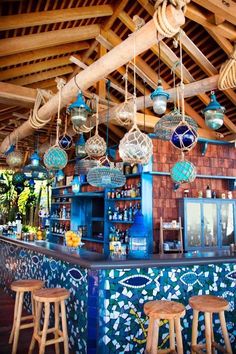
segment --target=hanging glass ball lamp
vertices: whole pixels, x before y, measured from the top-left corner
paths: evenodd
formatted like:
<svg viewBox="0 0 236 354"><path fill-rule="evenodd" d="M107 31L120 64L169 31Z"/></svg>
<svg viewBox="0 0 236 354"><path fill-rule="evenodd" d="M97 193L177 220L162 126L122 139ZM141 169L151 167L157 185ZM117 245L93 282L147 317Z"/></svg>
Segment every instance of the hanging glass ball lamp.
<svg viewBox="0 0 236 354"><path fill-rule="evenodd" d="M126 179L122 172L117 168L109 166L97 166L99 167L94 167L89 170L87 176L87 180L89 184L95 187L106 188L117 188L121 187L125 184L126 180Z"/></svg>
<svg viewBox="0 0 236 354"><path fill-rule="evenodd" d="M79 139L75 142L75 154L77 158L82 158L86 156L87 154L85 148L85 140L83 134L83 133L79 135Z"/></svg>
<svg viewBox="0 0 236 354"><path fill-rule="evenodd" d="M20 184L20 186L24 185L25 180L26 182L26 177L24 173L22 172L15 172L12 177L12 184L15 186L19 186Z"/></svg>
<svg viewBox="0 0 236 354"><path fill-rule="evenodd" d="M87 104L86 104L84 100L81 92L80 92L77 97L76 101L73 103L68 107L68 111L70 112L71 117L71 121L75 129L82 125L82 124L86 123L88 115L91 111Z"/></svg>
<svg viewBox="0 0 236 354"><path fill-rule="evenodd" d="M48 172L44 166L40 164L40 160L41 160L36 150L31 156L30 159L30 164L27 165L23 167L23 171L27 179L31 179L32 178L36 180L44 180L48 178Z"/></svg>
<svg viewBox="0 0 236 354"><path fill-rule="evenodd" d="M179 161L172 167L171 172L171 177L174 182L179 184L183 183L187 183L192 182L195 180L196 176L196 169L194 165L189 161L185 160L180 160L182 161Z"/></svg>
<svg viewBox="0 0 236 354"><path fill-rule="evenodd" d="M64 170L58 170L56 174L56 179L59 181L63 180L65 176L64 172L62 171Z"/></svg>
<svg viewBox="0 0 236 354"><path fill-rule="evenodd" d="M23 163L23 156L21 152L19 151L14 151L10 153L9 153L6 158L6 162L9 166L9 167L13 169L15 168L19 168Z"/></svg>
<svg viewBox="0 0 236 354"><path fill-rule="evenodd" d="M95 135L88 139L85 144L85 150L88 155L94 157L100 157L104 155L106 151L106 147L107 148L105 140L97 133L95 133Z"/></svg>
<svg viewBox="0 0 236 354"><path fill-rule="evenodd" d="M71 183L72 188L72 192L75 194L78 194L80 191L80 179L78 175L74 175L73 179Z"/></svg>
<svg viewBox="0 0 236 354"><path fill-rule="evenodd" d="M196 131L189 125L185 122L181 122L176 128L173 132L171 138L171 142L174 147L184 152L190 151L196 144L197 142L198 136Z"/></svg>
<svg viewBox="0 0 236 354"><path fill-rule="evenodd" d="M115 112L115 120L119 125L123 126L132 124L134 120L134 115L133 106L131 102L129 102L125 101L123 104L119 105Z"/></svg>
<svg viewBox="0 0 236 354"><path fill-rule="evenodd" d="M119 154L122 160L127 163L133 164L137 164L139 163L144 165L148 163L153 153L153 146L152 141L147 134L141 132L137 125L134 125L129 132L124 135L120 142L119 147Z"/></svg>
<svg viewBox="0 0 236 354"><path fill-rule="evenodd" d="M168 100L170 95L166 92L164 91L162 86L161 84L161 80L158 80L158 85L155 91L152 92L150 96L153 101L153 109L156 114L160 115L165 113L167 105L167 100Z"/></svg>
<svg viewBox="0 0 236 354"><path fill-rule="evenodd" d="M207 107L203 110L203 113L205 117L205 121L207 126L211 129L216 130L220 128L223 124L224 123L224 119L225 107L221 106L219 102L217 100L214 91L212 91L210 97L210 102Z"/></svg>
<svg viewBox="0 0 236 354"><path fill-rule="evenodd" d="M58 170L63 169L66 165L68 161L68 157L66 152L58 146L54 146L49 149L48 149L44 155L44 163L48 170Z"/></svg>
<svg viewBox="0 0 236 354"><path fill-rule="evenodd" d="M71 136L67 134L64 134L60 136L59 139L58 143L61 149L65 150L69 150L72 146L73 142L73 140Z"/></svg>

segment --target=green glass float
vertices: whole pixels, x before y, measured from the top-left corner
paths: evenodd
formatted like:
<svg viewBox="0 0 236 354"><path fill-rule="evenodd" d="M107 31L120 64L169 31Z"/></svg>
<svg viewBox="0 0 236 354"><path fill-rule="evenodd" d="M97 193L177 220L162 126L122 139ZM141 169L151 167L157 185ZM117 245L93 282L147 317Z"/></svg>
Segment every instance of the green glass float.
<svg viewBox="0 0 236 354"><path fill-rule="evenodd" d="M172 167L171 172L171 177L174 182L177 183L181 184L182 183L189 183L194 181L196 177L196 169L194 165L189 161L185 160L180 160L182 161L179 161Z"/></svg>

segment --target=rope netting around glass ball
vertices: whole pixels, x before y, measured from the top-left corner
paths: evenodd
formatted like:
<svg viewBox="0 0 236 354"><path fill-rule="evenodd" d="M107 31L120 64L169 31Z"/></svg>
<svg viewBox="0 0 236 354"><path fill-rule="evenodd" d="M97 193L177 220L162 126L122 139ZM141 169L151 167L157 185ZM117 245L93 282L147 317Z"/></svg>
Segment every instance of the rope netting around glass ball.
<svg viewBox="0 0 236 354"><path fill-rule="evenodd" d="M90 169L87 175L87 180L89 184L96 187L107 188L116 188L121 187L125 184L126 180L125 176L122 173L119 169L114 167L108 166L97 166L99 167L94 167Z"/></svg>
<svg viewBox="0 0 236 354"><path fill-rule="evenodd" d="M133 164L137 164L139 163L144 165L148 163L153 153L153 146L152 142L150 138L147 134L141 132L137 125L135 124L128 133L126 133L120 142L119 147L119 153L122 160L127 163Z"/></svg>
<svg viewBox="0 0 236 354"><path fill-rule="evenodd" d="M198 135L196 131L186 122L185 121L181 121L177 127L175 129L172 134L170 142L176 148L184 152L187 152L191 150L196 144L198 139Z"/></svg>
<svg viewBox="0 0 236 354"><path fill-rule="evenodd" d="M85 144L85 150L88 155L94 157L100 157L104 155L106 151L106 143L104 139L97 133L95 133L95 135L88 139Z"/></svg>
<svg viewBox="0 0 236 354"><path fill-rule="evenodd" d="M171 172L171 176L172 180L176 183L187 183L192 182L195 180L196 176L196 169L194 165L189 161L185 160L180 160L182 161L179 161L172 167Z"/></svg>
<svg viewBox="0 0 236 354"><path fill-rule="evenodd" d="M123 104L119 105L115 112L114 119L119 125L124 126L132 124L134 119L133 105L132 102L127 102L126 100Z"/></svg>
<svg viewBox="0 0 236 354"><path fill-rule="evenodd" d="M48 170L58 170L62 169L66 166L68 161L68 157L65 151L58 146L54 146L50 148L49 148L44 155L44 163Z"/></svg>
<svg viewBox="0 0 236 354"><path fill-rule="evenodd" d="M154 132L156 135L157 139L168 141L170 140L174 129L177 127L182 120L182 116L180 112L177 110L173 110L167 114L160 118L160 119L156 124L154 128ZM189 125L192 128L196 131L197 131L198 127L197 123L190 117L186 115L185 116L185 120Z"/></svg>
<svg viewBox="0 0 236 354"><path fill-rule="evenodd" d="M23 163L23 156L21 152L19 151L14 151L10 153L9 153L6 158L6 163L10 166L8 167L15 168L20 167Z"/></svg>
<svg viewBox="0 0 236 354"><path fill-rule="evenodd" d="M89 170L94 167L97 167L99 165L99 161L96 160L89 157L87 157L83 159L77 161L75 167L75 171L76 171L78 175L87 175Z"/></svg>

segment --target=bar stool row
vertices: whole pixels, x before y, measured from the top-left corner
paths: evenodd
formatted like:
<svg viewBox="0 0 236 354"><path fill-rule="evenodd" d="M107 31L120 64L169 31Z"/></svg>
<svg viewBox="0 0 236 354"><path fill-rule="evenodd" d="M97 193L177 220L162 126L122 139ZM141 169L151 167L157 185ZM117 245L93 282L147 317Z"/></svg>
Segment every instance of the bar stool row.
<svg viewBox="0 0 236 354"><path fill-rule="evenodd" d="M200 295L198 296L194 296L189 299L189 304L193 310L192 336L191 349L191 354L198 353L205 353L210 354L215 353L215 349L226 354L233 354L228 334L225 320L224 311L227 310L229 305L227 301L223 298L210 295ZM162 300L156 300L154 301L150 301L144 304L144 312L149 318L149 322L146 349L145 354L157 354L162 353L183 354L183 345L181 331L180 318L185 316L185 309L184 305L178 302ZM170 347L165 349L158 349L158 343L160 320L165 320L169 321L169 337ZM222 332L226 349L214 341L213 321L213 313L217 313L219 316ZM206 344L197 344L198 328L198 320L199 312L203 312L205 319L205 334Z"/></svg>
<svg viewBox="0 0 236 354"><path fill-rule="evenodd" d="M12 354L16 354L17 350L20 330L23 329L34 327L33 334L28 354L33 354L36 341L39 343L39 354L44 354L46 346L55 344L55 353L60 354L59 343L63 341L64 347L64 353L69 354L68 345L68 339L66 315L65 300L69 298L70 292L63 288L48 288L50 289L43 288L44 282L40 280L29 279L23 280L14 281L11 285L11 289L16 292L14 312L13 324L9 340L10 345L13 343L12 350ZM25 292L30 292L31 296L32 314L28 316L22 316L23 302ZM54 304L54 327L49 328L50 304ZM40 328L40 324L43 307L44 305L44 318L43 329ZM54 334L54 338L47 340L47 336L50 332ZM62 331L60 328L60 316L61 317ZM23 323L23 322L31 320L31 322Z"/></svg>

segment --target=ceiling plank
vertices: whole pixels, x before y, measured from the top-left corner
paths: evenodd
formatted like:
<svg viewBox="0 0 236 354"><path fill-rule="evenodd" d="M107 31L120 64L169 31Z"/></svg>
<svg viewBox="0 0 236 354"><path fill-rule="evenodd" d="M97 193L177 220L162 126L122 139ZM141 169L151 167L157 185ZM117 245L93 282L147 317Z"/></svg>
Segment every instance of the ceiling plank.
<svg viewBox="0 0 236 354"><path fill-rule="evenodd" d="M119 3L114 10L114 11L112 15L107 21L103 28L106 31L111 28L116 19L119 15L122 10L123 12L123 10L127 4L129 0L123 0L119 2Z"/></svg>
<svg viewBox="0 0 236 354"><path fill-rule="evenodd" d="M193 0L194 2L212 12L217 16L225 18L228 21L235 25L236 25L236 4L234 1L230 0L225 1L219 0Z"/></svg>
<svg viewBox="0 0 236 354"><path fill-rule="evenodd" d="M83 26L53 31L28 35L17 37L7 38L0 40L0 56L3 56L20 53L22 52L22 47L26 51L45 48L52 46L86 40L94 38L100 33L100 29L99 25L93 24L94 25Z"/></svg>
<svg viewBox="0 0 236 354"><path fill-rule="evenodd" d="M97 93L99 97L105 98L106 96L106 84L105 80L102 79L97 82ZM100 44L98 46L98 57L100 58L106 54L107 53L107 49Z"/></svg>
<svg viewBox="0 0 236 354"><path fill-rule="evenodd" d="M11 66L40 59L47 58L53 56L71 53L84 50L89 48L89 46L88 42L79 42L75 43L70 43L58 46L54 46L42 49L30 51L28 52L23 52L19 55L13 55L5 56L0 58L0 67L2 68L7 66Z"/></svg>
<svg viewBox="0 0 236 354"><path fill-rule="evenodd" d="M0 80L2 81L7 80L21 76L39 72L44 70L48 70L54 68L65 66L71 63L69 61L69 56L65 57L43 61L32 64L25 65L13 68L3 71L0 72Z"/></svg>
<svg viewBox="0 0 236 354"><path fill-rule="evenodd" d="M25 13L17 15L3 16L1 18L0 27L0 31L9 30L18 28L22 28L34 26L38 26L55 23L68 21L72 21L84 19L102 17L107 16L111 16L113 13L113 8L109 5L98 5L94 6L86 6L74 8L70 8L55 10L35 12L29 13Z"/></svg>
<svg viewBox="0 0 236 354"><path fill-rule="evenodd" d="M207 31L216 42L224 51L229 57L233 52L234 47L233 46L230 41L226 38L220 35L213 30L207 29L206 29Z"/></svg>

